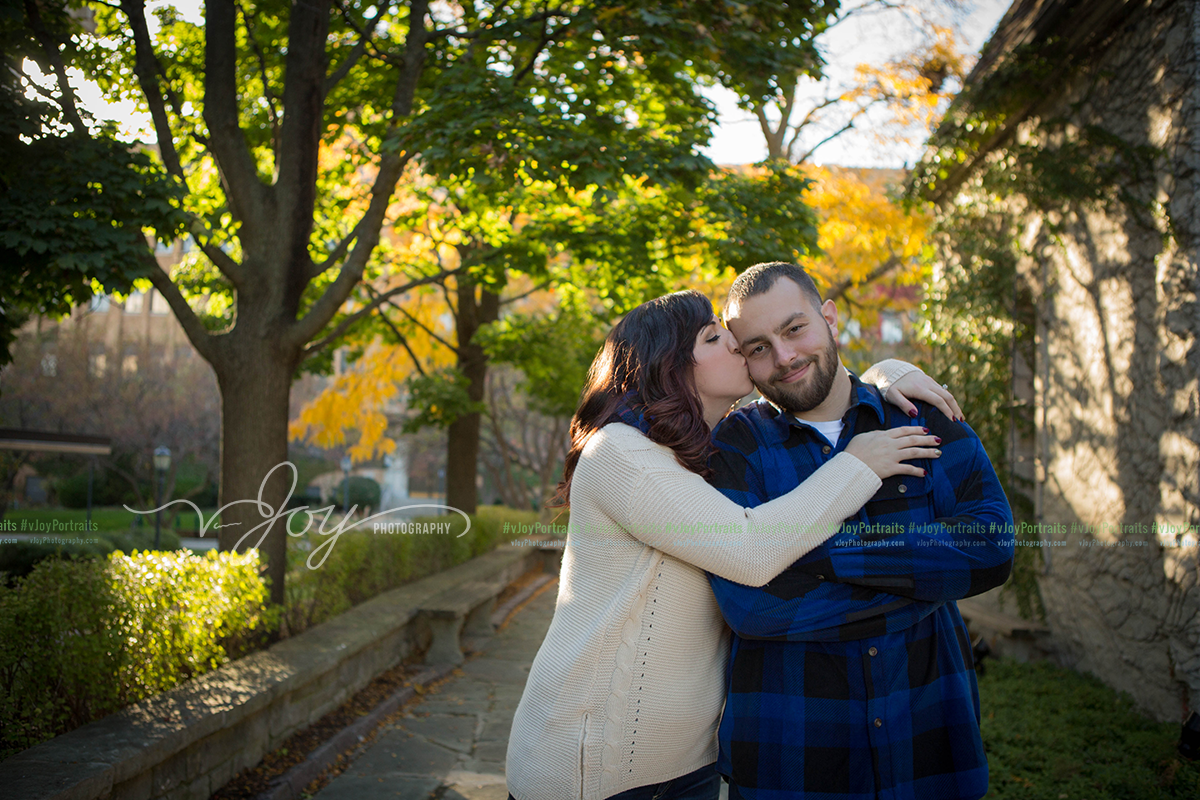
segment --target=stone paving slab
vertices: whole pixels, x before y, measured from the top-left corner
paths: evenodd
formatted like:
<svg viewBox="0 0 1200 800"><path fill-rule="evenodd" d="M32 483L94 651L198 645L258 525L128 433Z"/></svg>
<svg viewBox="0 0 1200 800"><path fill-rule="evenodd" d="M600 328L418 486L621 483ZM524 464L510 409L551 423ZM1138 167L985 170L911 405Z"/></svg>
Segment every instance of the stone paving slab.
<svg viewBox="0 0 1200 800"><path fill-rule="evenodd" d="M427 695L377 735L376 741L342 773L316 795L314 800L506 800L504 761L513 716L533 659L552 619L557 587L550 586L521 609L504 628L482 646L482 653L463 664L459 676Z"/></svg>
<svg viewBox="0 0 1200 800"><path fill-rule="evenodd" d="M462 665L461 675L408 708L407 715L390 724L351 766L316 795L314 800L507 800L504 761L512 719L531 664L553 616L557 588L553 586L534 598L490 641L482 644L483 653ZM722 783L721 800L727 799L727 787Z"/></svg>

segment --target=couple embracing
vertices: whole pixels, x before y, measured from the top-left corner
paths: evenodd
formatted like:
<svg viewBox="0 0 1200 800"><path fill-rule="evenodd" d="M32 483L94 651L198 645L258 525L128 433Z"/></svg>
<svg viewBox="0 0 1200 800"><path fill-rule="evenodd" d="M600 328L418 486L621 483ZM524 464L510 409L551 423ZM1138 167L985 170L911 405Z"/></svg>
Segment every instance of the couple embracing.
<svg viewBox="0 0 1200 800"><path fill-rule="evenodd" d="M721 324L704 295L688 291L661 297L632 310L611 332L592 367L575 417L559 497L572 509L554 618L533 664L511 731L506 767L509 793L518 800L716 800L724 775L731 799L836 798L907 800L979 798L987 791L987 767L979 732L979 702L968 635L954 602L1002 584L1011 569L1012 513L988 458L951 395L910 364L882 361L858 379L842 366L838 352L836 305L822 300L810 277L796 264L770 263L749 268L732 286ZM729 412L755 386L765 399Z"/></svg>

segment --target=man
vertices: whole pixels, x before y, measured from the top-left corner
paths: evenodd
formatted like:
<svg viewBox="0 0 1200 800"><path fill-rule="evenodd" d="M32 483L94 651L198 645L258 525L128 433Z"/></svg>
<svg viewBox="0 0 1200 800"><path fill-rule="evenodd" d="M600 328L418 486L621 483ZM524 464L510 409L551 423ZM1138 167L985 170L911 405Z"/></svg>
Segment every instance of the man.
<svg viewBox="0 0 1200 800"><path fill-rule="evenodd" d="M795 264L773 263L754 266L736 280L725 309L726 324L737 339L756 386L766 399L732 414L717 428L714 485L736 502L751 507L786 493L845 447L853 434L918 424L940 437L941 457L919 463L926 475L889 477L872 500L833 537L759 590L711 576L715 594L734 633L725 708L720 728L718 770L730 780L730 800L780 800L786 797L922 800L983 797L987 789L987 767L979 732L979 704L968 635L954 601L1002 584L1011 569L1013 534L1011 511L988 458L974 432L932 407L917 406L911 419L845 370L838 355L836 305L822 300L808 275Z"/></svg>

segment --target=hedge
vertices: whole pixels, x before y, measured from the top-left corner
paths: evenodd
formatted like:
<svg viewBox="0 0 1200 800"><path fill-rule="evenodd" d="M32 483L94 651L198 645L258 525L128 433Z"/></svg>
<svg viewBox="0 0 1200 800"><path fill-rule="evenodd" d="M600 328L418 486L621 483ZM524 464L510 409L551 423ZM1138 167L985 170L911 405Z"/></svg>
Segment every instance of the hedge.
<svg viewBox="0 0 1200 800"><path fill-rule="evenodd" d="M316 532L322 517L315 518L310 532L289 541L289 567L285 585L287 630L293 635L343 612L351 607L402 584L439 572L494 549L500 542L517 537L504 524L537 522L537 513L497 506L481 506L473 517L470 531L459 539L466 521L457 514L412 519L417 524L450 524L447 534L371 533L371 521L342 534L330 545L331 537ZM293 530L302 530L307 519L300 513L293 522ZM332 515L326 530L334 528L341 513ZM308 563L321 566L309 569Z"/></svg>
<svg viewBox="0 0 1200 800"><path fill-rule="evenodd" d="M268 592L259 572L258 551L242 553L135 552L128 556L118 550L101 559L46 559L12 587L0 587L0 759L207 672L258 647L278 622L279 612L266 609Z"/></svg>

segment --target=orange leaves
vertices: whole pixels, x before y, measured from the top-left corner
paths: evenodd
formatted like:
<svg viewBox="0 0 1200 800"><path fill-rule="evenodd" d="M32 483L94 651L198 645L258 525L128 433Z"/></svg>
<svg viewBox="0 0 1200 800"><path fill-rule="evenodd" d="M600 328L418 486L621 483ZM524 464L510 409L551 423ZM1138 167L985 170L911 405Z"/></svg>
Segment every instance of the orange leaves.
<svg viewBox="0 0 1200 800"><path fill-rule="evenodd" d="M897 311L915 304L915 293L895 291L895 287L920 284L925 268L921 258L928 234L930 219L923 213L908 210L889 196L889 188L902 182L906 176L902 170L859 170L846 168L809 166L805 169L815 183L807 198L820 215L819 242L822 254L802 258L803 265L822 280L839 304L850 303L865 310L870 317L884 304Z"/></svg>
<svg viewBox="0 0 1200 800"><path fill-rule="evenodd" d="M289 424L289 440L306 442L325 448L337 447L351 441L355 432L358 438L346 451L355 463L361 463L395 451L395 441L387 436L390 415L395 416L404 408L400 385L416 370L413 361L414 354L426 369L450 364L452 357L448 350L427 335L406 336L412 355L403 347L377 337L369 344L361 357L333 380L323 392L303 409L297 418ZM424 296L418 295L399 303L420 324L434 330L447 328L439 317L442 310L436 302L421 302Z"/></svg>

